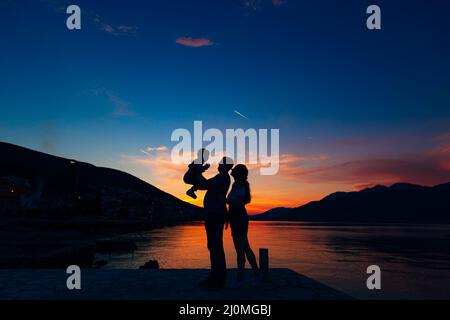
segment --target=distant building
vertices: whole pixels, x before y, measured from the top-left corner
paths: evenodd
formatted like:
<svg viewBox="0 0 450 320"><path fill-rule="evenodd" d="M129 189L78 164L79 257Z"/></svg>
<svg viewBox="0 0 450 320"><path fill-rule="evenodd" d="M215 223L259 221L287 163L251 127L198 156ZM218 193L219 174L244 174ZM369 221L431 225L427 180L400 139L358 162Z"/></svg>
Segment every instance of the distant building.
<svg viewBox="0 0 450 320"><path fill-rule="evenodd" d="M22 200L33 192L30 186L29 180L14 176L4 176L0 178L0 215L8 215L8 214L12 215L16 214L18 210L22 208Z"/></svg>

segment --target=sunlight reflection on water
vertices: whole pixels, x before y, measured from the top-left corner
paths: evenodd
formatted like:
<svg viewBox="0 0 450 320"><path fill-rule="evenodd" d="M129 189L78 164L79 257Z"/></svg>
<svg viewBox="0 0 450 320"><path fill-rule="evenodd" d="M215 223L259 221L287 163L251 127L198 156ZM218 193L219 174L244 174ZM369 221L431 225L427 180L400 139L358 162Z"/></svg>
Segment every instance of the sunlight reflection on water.
<svg viewBox="0 0 450 320"><path fill-rule="evenodd" d="M388 298L450 298L450 226L433 225L428 226L319 226L289 222L252 222L249 233L250 242L256 254L260 247L269 248L271 267L289 268L306 275L359 298L383 299ZM185 225L153 230L124 236L137 242L138 249L133 253L99 255L99 258L108 260L107 268L137 268L150 259L158 260L161 268L209 268L209 254L206 248L206 237L202 223ZM372 264L380 265L382 272L382 291L369 291L366 287L366 267ZM224 231L224 242L227 258L227 267L236 268L235 254L229 230Z"/></svg>

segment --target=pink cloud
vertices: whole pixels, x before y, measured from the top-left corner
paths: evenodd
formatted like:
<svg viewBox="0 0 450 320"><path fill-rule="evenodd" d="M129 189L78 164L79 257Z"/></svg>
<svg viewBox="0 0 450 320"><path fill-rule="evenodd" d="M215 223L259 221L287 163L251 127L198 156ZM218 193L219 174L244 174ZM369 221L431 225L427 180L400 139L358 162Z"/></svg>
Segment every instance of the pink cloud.
<svg viewBox="0 0 450 320"><path fill-rule="evenodd" d="M130 26L124 25L114 26L110 24L102 22L102 21L97 19L96 22L99 26L100 30L101 30L107 33L118 36L119 35L131 34L135 34L137 32L138 28L139 27L134 26Z"/></svg>
<svg viewBox="0 0 450 320"><path fill-rule="evenodd" d="M389 184L399 182L408 182L429 185L433 185L450 181L450 153L446 152L441 152L431 151L413 155L406 155L394 158L370 158L358 160L353 160L332 164L315 166L311 168L306 168L295 163L288 164L285 168L281 167L280 173L292 178L299 179L304 182L308 183L331 184L354 184L357 189L364 185L383 184Z"/></svg>
<svg viewBox="0 0 450 320"><path fill-rule="evenodd" d="M206 38L197 38L185 37L181 37L176 39L176 43L177 43L184 46L195 47L195 48L199 47L210 46L214 45L214 42Z"/></svg>
<svg viewBox="0 0 450 320"><path fill-rule="evenodd" d="M433 140L437 141L438 137L433 136L429 134L420 134L414 135L409 134L409 135L386 136L372 137L357 137L347 138L321 142L320 145L321 147L330 148L367 148L368 145L372 148L376 146L401 145L411 145L419 143L428 142Z"/></svg>
<svg viewBox="0 0 450 320"><path fill-rule="evenodd" d="M109 22L99 15L91 12L87 12L86 15L91 18L93 22L97 27L100 30L107 33L115 36L128 35L133 35L137 32L138 28L137 26L123 25L125 24L118 25Z"/></svg>
<svg viewBox="0 0 450 320"><path fill-rule="evenodd" d="M82 93L90 96L103 96L107 98L109 102L114 108L112 115L119 117L130 117L136 115L135 111L134 111L131 103L125 100L113 92L103 87L102 87L86 91Z"/></svg>
<svg viewBox="0 0 450 320"><path fill-rule="evenodd" d="M101 26L101 30L102 30L108 33L113 33L115 30L111 25L105 24Z"/></svg>
<svg viewBox="0 0 450 320"><path fill-rule="evenodd" d="M124 155L123 158L125 161L145 167L150 170L154 179L156 183L165 187L168 185L182 181L183 174L187 170L187 166L181 164L179 165L173 163L169 153L162 153L149 156L134 156Z"/></svg>
<svg viewBox="0 0 450 320"><path fill-rule="evenodd" d="M243 2L244 8L249 9L255 11L257 11L263 8L271 5L275 7L281 6L286 4L288 0L244 0Z"/></svg>
<svg viewBox="0 0 450 320"><path fill-rule="evenodd" d="M368 140L364 139L351 139L343 141L334 141L332 145L346 146L359 148L361 147L374 149L374 144L391 145L390 149L397 145L399 150L403 145L415 145L419 143L421 147L410 153L407 149L395 154L387 154L382 151L375 154L362 156L361 154L353 156L346 153L335 156L314 156L282 155L280 159L280 168L279 175L286 179L309 184L324 185L345 185L359 189L379 184L390 184L398 182L408 182L427 185L434 185L450 181L450 134L444 134L437 135L391 137L390 141L384 138Z"/></svg>
<svg viewBox="0 0 450 320"><path fill-rule="evenodd" d="M125 33L136 33L136 32L138 28L139 27L134 26L120 25L116 27L118 28L117 29Z"/></svg>

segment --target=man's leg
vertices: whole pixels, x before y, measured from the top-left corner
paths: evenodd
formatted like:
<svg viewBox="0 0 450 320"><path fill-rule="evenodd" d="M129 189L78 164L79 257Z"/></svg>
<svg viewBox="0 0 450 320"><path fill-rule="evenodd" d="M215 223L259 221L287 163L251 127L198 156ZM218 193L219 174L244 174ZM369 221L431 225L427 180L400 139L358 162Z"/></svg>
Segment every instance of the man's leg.
<svg viewBox="0 0 450 320"><path fill-rule="evenodd" d="M210 222L206 222L205 225L207 237L207 247L209 251L210 255L210 274L209 279L213 279L216 267L214 256L214 241L215 243L214 234L214 230L212 225Z"/></svg>
<svg viewBox="0 0 450 320"><path fill-rule="evenodd" d="M212 275L213 263L210 247L211 240L210 236L211 237L210 227L207 221L205 221L205 230L207 238L207 246L208 250L210 253L210 273L207 279L203 280L204 281L199 282L199 286L204 287L208 286L210 284Z"/></svg>
<svg viewBox="0 0 450 320"><path fill-rule="evenodd" d="M223 223L219 223L217 227L217 274L218 280L220 285L225 285L226 277L226 261L224 249L223 244L223 233L224 225Z"/></svg>
<svg viewBox="0 0 450 320"><path fill-rule="evenodd" d="M211 269L210 276L210 280L211 284L218 286L223 286L225 282L226 274L226 264L222 238L223 236L223 223L211 222L206 222L205 224L207 235L208 245L208 249L210 252Z"/></svg>

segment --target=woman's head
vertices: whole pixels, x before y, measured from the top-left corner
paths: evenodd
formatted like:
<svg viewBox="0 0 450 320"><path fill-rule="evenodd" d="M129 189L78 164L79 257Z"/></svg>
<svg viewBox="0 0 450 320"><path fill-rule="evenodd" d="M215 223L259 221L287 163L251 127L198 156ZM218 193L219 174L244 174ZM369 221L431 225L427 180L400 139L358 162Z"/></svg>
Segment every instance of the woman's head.
<svg viewBox="0 0 450 320"><path fill-rule="evenodd" d="M231 174L231 175L235 180L240 182L247 181L248 177L248 170L246 166L242 164L238 164L232 169Z"/></svg>
<svg viewBox="0 0 450 320"><path fill-rule="evenodd" d="M234 178L235 182L244 184L244 185L246 189L245 202L246 204L251 202L251 196L250 187L248 181L248 170L246 166L242 164L238 164L233 168L231 172L231 176Z"/></svg>

